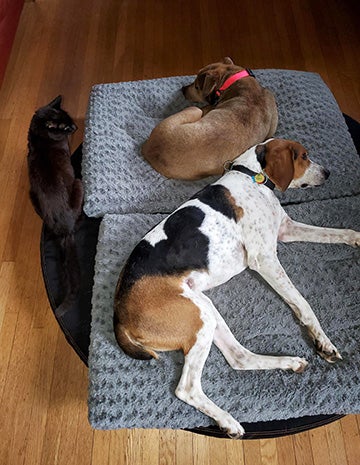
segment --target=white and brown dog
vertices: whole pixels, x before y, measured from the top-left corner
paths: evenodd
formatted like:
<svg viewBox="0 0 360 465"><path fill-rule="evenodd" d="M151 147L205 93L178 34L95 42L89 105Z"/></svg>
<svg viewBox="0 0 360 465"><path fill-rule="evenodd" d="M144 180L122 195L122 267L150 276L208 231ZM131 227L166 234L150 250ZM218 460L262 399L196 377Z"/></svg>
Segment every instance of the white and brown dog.
<svg viewBox="0 0 360 465"><path fill-rule="evenodd" d="M189 101L208 104L201 109L195 106L189 107L163 120L155 127L142 148L142 154L153 168L168 178L189 179L198 179L213 175L222 175L225 160L233 159L255 144L260 143L274 135L278 122L278 114L274 95L260 84L251 71L235 64L228 56L221 62L208 65L201 69L193 83L183 88L184 95Z"/></svg>
<svg viewBox="0 0 360 465"><path fill-rule="evenodd" d="M211 417L232 437L242 437L244 429L232 416L215 405L203 392L201 386L201 373L213 342L220 350L232 368L239 370L266 369L281 369L302 372L308 363L303 358L286 356L267 356L254 354L240 345L211 301L203 292L225 282L248 267L258 272L290 306L309 333L319 354L330 363L341 357L337 349L323 331L309 304L296 289L279 262L277 255L277 242L303 241L360 245L360 233L352 230L330 229L306 225L291 220L281 206L273 191L274 186L282 191L290 187L320 186L330 174L326 169L310 161L305 148L297 142L273 139L251 148L227 167L227 172L216 182L206 187L150 231L134 249L122 272L117 285L114 306L114 328L117 341L126 354L139 359L157 358L157 351L182 350L185 356L183 372L175 393L179 398Z"/></svg>

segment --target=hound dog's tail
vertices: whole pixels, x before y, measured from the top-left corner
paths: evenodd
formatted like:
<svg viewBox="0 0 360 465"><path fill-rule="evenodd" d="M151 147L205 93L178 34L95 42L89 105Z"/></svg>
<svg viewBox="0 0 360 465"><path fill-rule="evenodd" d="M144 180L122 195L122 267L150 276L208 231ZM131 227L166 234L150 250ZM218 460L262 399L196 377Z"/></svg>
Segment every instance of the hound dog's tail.
<svg viewBox="0 0 360 465"><path fill-rule="evenodd" d="M149 360L153 358L158 359L158 354L154 350L144 345L140 342L134 339L126 328L121 324L115 310L114 317L114 330L116 339L119 345L124 352L129 356L136 359L145 360Z"/></svg>

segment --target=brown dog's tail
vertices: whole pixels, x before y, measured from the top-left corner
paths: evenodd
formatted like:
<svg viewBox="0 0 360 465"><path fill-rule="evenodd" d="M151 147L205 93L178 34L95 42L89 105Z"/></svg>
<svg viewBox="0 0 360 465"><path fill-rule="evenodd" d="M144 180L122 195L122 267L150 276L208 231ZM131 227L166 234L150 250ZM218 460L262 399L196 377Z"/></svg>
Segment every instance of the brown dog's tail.
<svg viewBox="0 0 360 465"><path fill-rule="evenodd" d="M116 311L115 310L114 317L114 330L116 339L119 345L124 352L129 356L136 359L145 360L149 360L153 358L158 358L157 353L153 350L145 346L131 337L129 333L119 321Z"/></svg>

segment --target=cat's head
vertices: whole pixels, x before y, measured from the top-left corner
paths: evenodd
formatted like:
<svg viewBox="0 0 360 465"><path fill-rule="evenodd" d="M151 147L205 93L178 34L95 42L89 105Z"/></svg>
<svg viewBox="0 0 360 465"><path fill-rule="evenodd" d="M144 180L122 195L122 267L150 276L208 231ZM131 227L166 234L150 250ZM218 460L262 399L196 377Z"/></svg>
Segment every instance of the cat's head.
<svg viewBox="0 0 360 465"><path fill-rule="evenodd" d="M54 140L61 140L75 132L77 127L73 120L67 112L61 108L62 97L61 94L48 104L38 109L33 116L30 127L30 131L36 135Z"/></svg>

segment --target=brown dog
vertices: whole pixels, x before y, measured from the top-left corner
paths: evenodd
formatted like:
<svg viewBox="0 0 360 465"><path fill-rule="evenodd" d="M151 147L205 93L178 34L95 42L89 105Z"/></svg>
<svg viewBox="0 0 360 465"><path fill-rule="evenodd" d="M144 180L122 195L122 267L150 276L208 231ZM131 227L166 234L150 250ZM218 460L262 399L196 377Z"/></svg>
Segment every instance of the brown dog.
<svg viewBox="0 0 360 465"><path fill-rule="evenodd" d="M154 169L169 178L194 180L209 176L222 174L224 162L235 158L252 146L273 136L277 127L278 115L274 95L267 89L262 87L250 71L236 65L227 57L222 62L211 64L201 69L193 84L182 88L185 98L197 102L205 102L210 104L201 109L191 106L167 118L154 128L149 138L142 147L142 154Z"/></svg>

